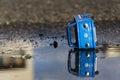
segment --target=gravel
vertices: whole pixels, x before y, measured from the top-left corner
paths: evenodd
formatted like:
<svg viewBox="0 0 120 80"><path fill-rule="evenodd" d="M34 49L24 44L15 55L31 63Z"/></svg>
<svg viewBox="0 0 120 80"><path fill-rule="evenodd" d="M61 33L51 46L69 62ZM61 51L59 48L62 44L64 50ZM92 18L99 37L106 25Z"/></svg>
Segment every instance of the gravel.
<svg viewBox="0 0 120 80"><path fill-rule="evenodd" d="M0 23L6 23L8 24L12 22L18 22L35 23L46 23L51 22L49 23L58 22L67 22L73 19L72 16L75 14L85 13L89 13L96 18L94 19L99 21L104 20L109 20L120 19L120 0L83 0L75 0L77 1L69 0L70 1L66 0L0 0Z"/></svg>
<svg viewBox="0 0 120 80"><path fill-rule="evenodd" d="M41 41L48 39L54 39L56 41L60 39L66 39L66 26L68 22L73 20L73 15L76 14L85 13L89 13L94 17L97 35L98 42L101 44L107 43L108 44L119 44L120 42L120 16L120 0L75 0L77 1L69 0L70 1L66 0L0 0L0 42L1 46L0 51L4 51L12 49L21 49L27 48L30 50L34 47L39 46L41 45ZM50 43L49 40L48 41L48 43Z"/></svg>

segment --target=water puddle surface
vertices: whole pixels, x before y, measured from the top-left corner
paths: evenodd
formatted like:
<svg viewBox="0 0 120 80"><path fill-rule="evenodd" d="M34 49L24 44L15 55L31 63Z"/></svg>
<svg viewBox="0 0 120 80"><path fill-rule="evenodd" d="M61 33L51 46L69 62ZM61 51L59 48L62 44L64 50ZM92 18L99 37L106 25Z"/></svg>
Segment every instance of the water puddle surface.
<svg viewBox="0 0 120 80"><path fill-rule="evenodd" d="M45 45L44 44L41 46L33 49L33 80L119 80L119 76L120 72L119 68L120 66L120 49L119 45L113 45L107 46L103 45L100 47L99 48L96 54L97 58L97 69L99 74L97 75L93 78L82 78L78 76L74 75L70 73L69 74L68 67L68 58L70 49L67 44L67 41L65 40L61 41L58 41L58 47L56 48L53 47L55 46L50 46L49 44ZM73 56L71 63L74 63L75 56ZM75 64L71 66L74 67L75 67Z"/></svg>
<svg viewBox="0 0 120 80"><path fill-rule="evenodd" d="M39 44L39 46L32 48L30 45L29 50L27 46L26 48L28 49L23 48L19 48L21 49L16 48L8 50L9 46L8 47L4 53L5 47L0 53L0 80L9 80L7 79L14 80L119 80L119 76L120 72L119 67L120 69L120 45L118 44L112 45L102 44L104 45L99 45L97 50L95 52L93 51L82 51L74 52L74 50L70 48L69 47L66 39L48 39L44 40L41 40ZM96 76L91 78L89 77L83 77L81 78L76 72L78 71L78 67L76 68L77 63L79 59L79 55L82 54L86 56L87 57L91 57L86 53L89 53L94 56L97 56L96 65L98 66L95 66L95 71L97 71L97 75L94 75ZM69 68L73 68L75 72L71 72ZM88 67L88 64L85 64L86 67ZM87 74L86 72L82 74ZM70 64L69 62L70 59ZM70 56L71 54L71 58ZM74 69L75 68L77 69Z"/></svg>

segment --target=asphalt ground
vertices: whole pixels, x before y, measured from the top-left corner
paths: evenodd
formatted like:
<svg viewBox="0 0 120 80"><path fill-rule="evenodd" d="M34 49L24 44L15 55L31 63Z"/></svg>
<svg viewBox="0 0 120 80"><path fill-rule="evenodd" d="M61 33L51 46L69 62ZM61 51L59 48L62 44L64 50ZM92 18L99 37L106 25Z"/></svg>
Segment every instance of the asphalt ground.
<svg viewBox="0 0 120 80"><path fill-rule="evenodd" d="M14 22L18 22L35 23L46 23L51 22L49 23L58 22L67 22L73 19L74 18L72 18L74 14L90 13L92 17L93 15L96 21L97 20L99 21L104 20L111 20L120 19L120 1L118 0L83 0L77 0L75 1L71 0L0 0L0 23L9 23L7 24Z"/></svg>
<svg viewBox="0 0 120 80"><path fill-rule="evenodd" d="M41 40L50 39L58 40L56 39L61 38L67 39L66 38L66 31L67 23L71 21L73 21L73 15L75 14L79 14L88 13L94 18L97 36L98 43L103 44L119 44L120 42L120 17L119 12L120 14L120 1L118 0L75 0L77 1L69 0L33 0L0 0L0 39L1 49L4 47L5 50L11 48L11 46L15 46L19 48L22 48L25 44L25 48L27 43L27 46L39 46ZM16 44L21 43L18 45ZM74 31L71 32L74 33ZM7 45L7 49L6 47Z"/></svg>

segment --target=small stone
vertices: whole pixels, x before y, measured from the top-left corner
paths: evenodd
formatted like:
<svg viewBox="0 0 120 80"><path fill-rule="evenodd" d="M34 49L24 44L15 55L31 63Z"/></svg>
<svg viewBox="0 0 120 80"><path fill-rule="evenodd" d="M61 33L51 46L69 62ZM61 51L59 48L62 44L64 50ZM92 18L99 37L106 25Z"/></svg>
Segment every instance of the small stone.
<svg viewBox="0 0 120 80"><path fill-rule="evenodd" d="M51 46L54 44L50 43L50 47Z"/></svg>
<svg viewBox="0 0 120 80"><path fill-rule="evenodd" d="M53 44L54 48L57 48L58 46L58 42L54 41Z"/></svg>
<svg viewBox="0 0 120 80"><path fill-rule="evenodd" d="M25 42L27 40L25 39L22 41Z"/></svg>
<svg viewBox="0 0 120 80"><path fill-rule="evenodd" d="M39 43L37 42L35 42L35 45Z"/></svg>
<svg viewBox="0 0 120 80"><path fill-rule="evenodd" d="M120 44L116 44L116 46L120 46Z"/></svg>
<svg viewBox="0 0 120 80"><path fill-rule="evenodd" d="M34 42L34 40L30 40L30 42Z"/></svg>
<svg viewBox="0 0 120 80"><path fill-rule="evenodd" d="M31 59L33 57L29 54L26 55L21 57L24 59Z"/></svg>
<svg viewBox="0 0 120 80"><path fill-rule="evenodd" d="M57 39L56 35L54 38L55 39Z"/></svg>
<svg viewBox="0 0 120 80"><path fill-rule="evenodd" d="M41 33L40 32L39 37L43 37L43 34Z"/></svg>
<svg viewBox="0 0 120 80"><path fill-rule="evenodd" d="M65 38L65 36L63 35L60 37Z"/></svg>
<svg viewBox="0 0 120 80"><path fill-rule="evenodd" d="M58 42L56 41L52 42L54 43L50 43L50 46L54 46L52 47L56 48L58 47Z"/></svg>

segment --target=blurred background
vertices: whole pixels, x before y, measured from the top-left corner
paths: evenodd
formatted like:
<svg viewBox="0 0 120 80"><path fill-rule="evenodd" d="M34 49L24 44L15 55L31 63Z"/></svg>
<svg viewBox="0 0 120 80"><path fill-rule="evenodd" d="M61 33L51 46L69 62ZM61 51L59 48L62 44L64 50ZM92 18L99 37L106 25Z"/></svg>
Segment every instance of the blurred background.
<svg viewBox="0 0 120 80"><path fill-rule="evenodd" d="M72 16L75 14L84 13L90 13L93 17L94 15L95 20L113 20L120 19L120 1L118 0L83 0L75 0L77 1L69 0L35 0L0 0L0 21L1 25L3 23L22 22L31 23L39 23L56 22L67 22L71 20L72 20Z"/></svg>

